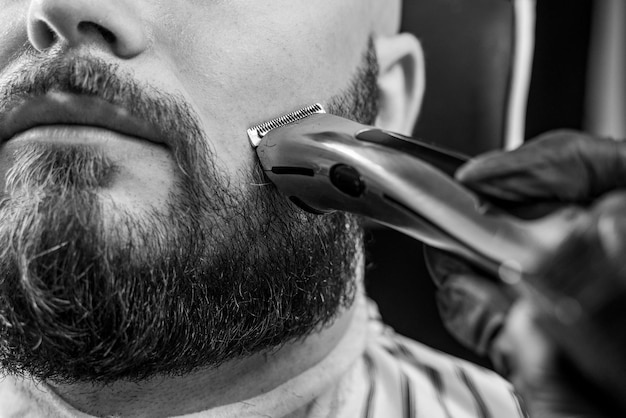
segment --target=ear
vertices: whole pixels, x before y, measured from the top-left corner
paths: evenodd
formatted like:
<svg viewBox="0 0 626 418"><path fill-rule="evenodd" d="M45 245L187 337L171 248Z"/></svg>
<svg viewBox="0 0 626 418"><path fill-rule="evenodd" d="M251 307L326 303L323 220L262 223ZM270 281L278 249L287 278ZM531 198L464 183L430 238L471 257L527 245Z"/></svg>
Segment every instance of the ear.
<svg viewBox="0 0 626 418"><path fill-rule="evenodd" d="M380 69L378 84L380 92L380 109L375 126L392 131L409 135L412 131L420 111L425 88L425 72L424 55L420 42L411 34L404 33L387 37L379 37L374 41Z"/></svg>

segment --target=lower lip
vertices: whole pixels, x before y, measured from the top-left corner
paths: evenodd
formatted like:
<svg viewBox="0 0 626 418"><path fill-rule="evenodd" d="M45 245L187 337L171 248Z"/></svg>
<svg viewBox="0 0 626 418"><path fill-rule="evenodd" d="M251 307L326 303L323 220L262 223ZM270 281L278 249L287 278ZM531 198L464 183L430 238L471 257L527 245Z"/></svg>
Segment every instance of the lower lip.
<svg viewBox="0 0 626 418"><path fill-rule="evenodd" d="M33 128L18 134L9 140L9 142L32 142L52 144L99 146L106 147L130 142L139 143L145 146L162 148L163 146L142 138L128 135L102 128L90 126L76 125L47 125Z"/></svg>

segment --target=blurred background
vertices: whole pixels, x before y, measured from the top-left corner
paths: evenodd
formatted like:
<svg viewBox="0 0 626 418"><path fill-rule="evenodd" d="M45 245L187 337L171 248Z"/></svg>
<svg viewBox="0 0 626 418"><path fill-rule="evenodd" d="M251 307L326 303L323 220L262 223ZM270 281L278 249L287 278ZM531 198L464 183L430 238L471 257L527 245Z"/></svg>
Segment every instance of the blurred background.
<svg viewBox="0 0 626 418"><path fill-rule="evenodd" d="M421 117L415 129L414 136L472 155L503 147L507 124L507 109L512 76L516 28L513 2L505 0L405 0L403 24L404 30L416 34L425 48L427 71L427 89ZM539 0L536 5L535 44L526 118L522 121L526 141L548 130L563 128L580 129L607 136L626 138L626 85L624 81L626 70L626 2L622 0ZM366 284L369 294L378 304L385 321L401 333L433 347L489 366L485 359L478 358L455 342L443 328L434 301L434 288L424 266L421 244L385 227L370 226L367 233L368 266Z"/></svg>

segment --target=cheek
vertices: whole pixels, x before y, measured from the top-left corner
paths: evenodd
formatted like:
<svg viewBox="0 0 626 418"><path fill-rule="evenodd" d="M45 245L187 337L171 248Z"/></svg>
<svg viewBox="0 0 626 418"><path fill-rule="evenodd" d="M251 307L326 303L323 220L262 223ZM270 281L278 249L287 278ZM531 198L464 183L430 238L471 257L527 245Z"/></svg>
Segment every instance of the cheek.
<svg viewBox="0 0 626 418"><path fill-rule="evenodd" d="M324 101L346 87L362 57L369 35L368 31L345 20L347 15L335 1L321 0L317 2L290 0L274 2L283 3L274 9L282 12L269 12L265 3L254 1L234 1L225 6L219 2L199 8L206 13L182 13L178 28L168 28L169 32L179 34L175 38L169 37L167 47L172 56L180 82L200 114L217 155L227 169L236 172L238 168L253 161L254 155L246 138L246 129L252 125L315 102Z"/></svg>
<svg viewBox="0 0 626 418"><path fill-rule="evenodd" d="M23 49L24 45L27 43L26 18L28 7L28 3L11 1L8 2L0 0L0 72L4 71L5 66L11 62L10 58Z"/></svg>

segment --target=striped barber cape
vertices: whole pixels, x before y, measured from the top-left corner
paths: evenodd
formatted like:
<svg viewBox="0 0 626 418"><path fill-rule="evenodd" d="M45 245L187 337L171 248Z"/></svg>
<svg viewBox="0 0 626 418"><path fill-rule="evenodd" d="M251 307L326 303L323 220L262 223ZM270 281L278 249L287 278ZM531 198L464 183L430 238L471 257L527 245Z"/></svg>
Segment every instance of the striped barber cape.
<svg viewBox="0 0 626 418"><path fill-rule="evenodd" d="M373 340L369 342L364 354L361 374L367 394L363 409L358 416L365 418L395 417L400 418L454 418L459 417L498 418L522 418L527 416L510 384L491 371L435 350L397 334L374 318L370 324L376 330L372 332Z"/></svg>

